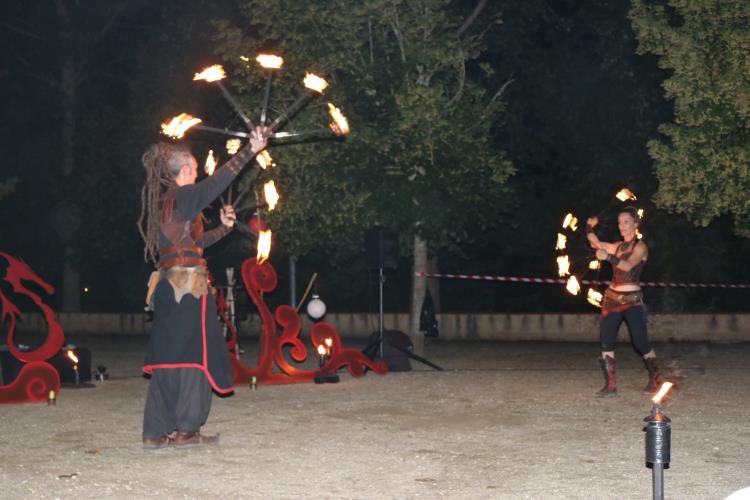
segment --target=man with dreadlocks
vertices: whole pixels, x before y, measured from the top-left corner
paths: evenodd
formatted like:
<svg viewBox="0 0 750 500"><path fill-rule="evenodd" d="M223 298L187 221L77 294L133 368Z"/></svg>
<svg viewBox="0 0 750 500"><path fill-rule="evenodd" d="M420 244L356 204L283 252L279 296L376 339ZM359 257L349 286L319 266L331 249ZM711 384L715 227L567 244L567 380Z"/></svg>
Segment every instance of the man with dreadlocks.
<svg viewBox="0 0 750 500"><path fill-rule="evenodd" d="M153 306L154 315L144 370L151 378L144 409L143 444L144 449L155 449L171 445L182 447L218 443L218 437L200 434L200 429L208 418L213 390L222 395L233 392L232 374L228 353L217 317L215 300L209 295L208 274L202 250L229 233L235 222L235 214L230 204L220 208L221 225L204 233L202 211L224 191L247 163L267 146L266 129L259 128L251 134L250 143L211 176L197 183L197 161L185 146L167 143L154 144L142 157L147 176L142 192L142 208L138 226L145 243L144 257L158 265L158 280L152 280L147 301Z"/></svg>

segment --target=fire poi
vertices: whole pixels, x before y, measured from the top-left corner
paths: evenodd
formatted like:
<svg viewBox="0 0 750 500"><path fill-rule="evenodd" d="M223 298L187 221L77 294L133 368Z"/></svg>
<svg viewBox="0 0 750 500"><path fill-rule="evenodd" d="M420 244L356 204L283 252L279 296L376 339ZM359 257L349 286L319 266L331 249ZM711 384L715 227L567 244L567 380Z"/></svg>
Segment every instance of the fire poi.
<svg viewBox="0 0 750 500"><path fill-rule="evenodd" d="M572 295L578 295L581 291L581 284L588 284L585 296L587 302L597 308L601 308L603 296L603 290L607 282L600 279L601 267L600 262L594 257L592 249L585 240L585 235L578 232L578 218L570 211L564 216L555 240L556 260L558 276L562 278L569 276L564 288ZM625 203L631 203L637 200L636 195L627 188L621 188L614 196L609 206L599 213L599 218L618 202ZM637 212L642 221L645 214L644 208L637 208ZM636 234L638 239L644 237L638 228ZM583 238L574 239L577 234L583 236Z"/></svg>

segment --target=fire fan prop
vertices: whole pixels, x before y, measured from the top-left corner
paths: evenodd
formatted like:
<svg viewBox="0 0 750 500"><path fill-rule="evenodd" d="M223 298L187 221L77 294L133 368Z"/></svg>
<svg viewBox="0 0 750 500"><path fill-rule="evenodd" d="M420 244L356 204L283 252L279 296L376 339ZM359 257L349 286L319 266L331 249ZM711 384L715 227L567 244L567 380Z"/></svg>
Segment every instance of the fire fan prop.
<svg viewBox="0 0 750 500"><path fill-rule="evenodd" d="M58 353L64 344L64 336L62 327L56 319L54 311L42 301L40 297L23 283L31 283L41 288L48 294L54 293L54 288L39 277L23 262L12 257L0 251L0 256L9 263L3 280L11 285L14 293L28 296L41 311L48 325L47 339L36 349L29 351L22 351L15 345L14 334L20 310L0 290L1 314L2 321L9 320L9 325L6 343L12 356L25 363L17 377L11 384L0 386L0 404L7 403L46 402L51 394L56 394L60 391L61 381L58 371L50 364L45 361Z"/></svg>
<svg viewBox="0 0 750 500"><path fill-rule="evenodd" d="M566 214L556 235L555 244L557 271L560 278L567 278L565 289L572 295L580 295L582 290L581 283L589 284L585 294L587 302L595 307L601 308L604 286L609 282L600 280L601 264L595 257L595 253L591 248L584 232L578 230L580 223L578 218L571 212ZM600 219L614 208L621 209L624 202L630 205L637 200L635 194L627 188L622 188L613 197L608 206L596 216ZM637 208L638 214L642 221L645 213L642 208ZM636 234L639 239L644 236L637 230ZM576 234L580 234L581 238L576 238Z"/></svg>

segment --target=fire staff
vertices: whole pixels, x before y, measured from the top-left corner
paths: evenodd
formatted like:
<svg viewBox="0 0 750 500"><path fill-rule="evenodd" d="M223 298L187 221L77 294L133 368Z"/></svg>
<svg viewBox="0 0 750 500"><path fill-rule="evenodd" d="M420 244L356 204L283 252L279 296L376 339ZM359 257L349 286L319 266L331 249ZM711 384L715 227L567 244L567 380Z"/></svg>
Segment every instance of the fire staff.
<svg viewBox="0 0 750 500"><path fill-rule="evenodd" d="M624 320L627 324L632 343L642 357L650 379L643 392L655 393L662 381L656 361L656 355L649 341L647 331L647 312L640 285L640 277L648 257L648 248L645 242L637 237L640 218L636 209L632 207L626 207L618 213L618 229L624 241L616 243L601 242L593 230L598 223L598 218L594 217L588 219L586 229L588 241L595 250L597 259L609 262L613 268L613 279L605 293L602 305L600 328L601 357L600 362L604 374L605 386L595 394L601 397L617 395L616 380L615 344L618 330Z"/></svg>
<svg viewBox="0 0 750 500"><path fill-rule="evenodd" d="M151 378L144 409L143 448L152 449L173 445L180 447L218 443L218 436L205 436L199 431L208 418L213 390L223 395L233 392L232 373L227 351L217 318L216 303L209 293L208 274L202 250L227 234L235 222L235 214L230 204L221 209L221 226L204 232L201 212L225 190L248 162L267 145L266 128L258 128L251 135L250 143L211 176L197 183L197 161L185 146L167 143L156 143L142 156L147 175L142 192L142 203L139 227L145 243L144 257L158 265L159 272L151 280L147 301L153 304L154 315L144 370Z"/></svg>

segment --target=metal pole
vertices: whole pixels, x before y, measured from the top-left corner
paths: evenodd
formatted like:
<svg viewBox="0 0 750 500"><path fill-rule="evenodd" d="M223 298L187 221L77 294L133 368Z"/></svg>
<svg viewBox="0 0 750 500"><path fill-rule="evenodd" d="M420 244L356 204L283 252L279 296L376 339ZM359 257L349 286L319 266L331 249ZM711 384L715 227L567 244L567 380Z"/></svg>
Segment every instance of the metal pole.
<svg viewBox="0 0 750 500"><path fill-rule="evenodd" d="M290 256L289 258L290 290L290 304L293 308L297 309L296 295L297 297L296 280L296 262L294 258Z"/></svg>
<svg viewBox="0 0 750 500"><path fill-rule="evenodd" d="M384 358L384 320L383 297L384 276L383 271L383 267L380 267L379 270L379 354L381 362Z"/></svg>
<svg viewBox="0 0 750 500"><path fill-rule="evenodd" d="M664 481L663 480L663 463L654 463L652 466L652 482L653 500L663 500Z"/></svg>

